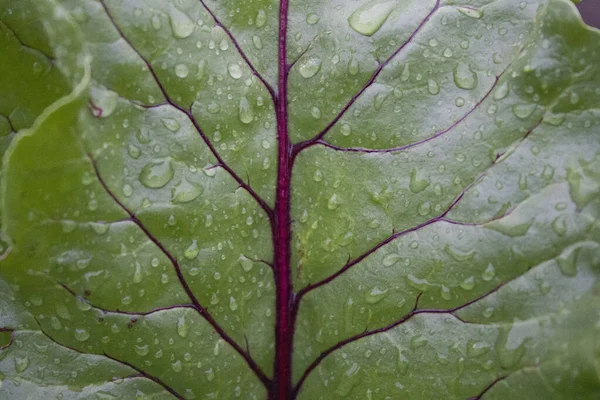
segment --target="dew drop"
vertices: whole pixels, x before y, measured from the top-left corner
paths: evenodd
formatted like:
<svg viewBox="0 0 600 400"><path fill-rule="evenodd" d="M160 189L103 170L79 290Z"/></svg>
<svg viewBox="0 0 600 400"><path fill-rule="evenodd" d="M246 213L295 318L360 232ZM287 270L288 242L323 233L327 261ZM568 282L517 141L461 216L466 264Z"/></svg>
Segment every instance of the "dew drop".
<svg viewBox="0 0 600 400"><path fill-rule="evenodd" d="M328 209L330 210L334 210L338 208L339 204L338 197L337 199L337 194L333 194L329 199L327 205Z"/></svg>
<svg viewBox="0 0 600 400"><path fill-rule="evenodd" d="M177 77L181 78L185 78L188 76L189 72L189 68L184 64L177 64L175 67L175 73Z"/></svg>
<svg viewBox="0 0 600 400"><path fill-rule="evenodd" d="M238 116L241 122L245 124L248 124L254 120L254 112L252 107L250 103L246 97L242 97L240 100L239 105L239 109Z"/></svg>
<svg viewBox="0 0 600 400"><path fill-rule="evenodd" d="M194 31L195 25L188 15L180 11L174 7L171 7L169 14L169 18L171 27L173 34L176 38L186 38L190 36Z"/></svg>
<svg viewBox="0 0 600 400"><path fill-rule="evenodd" d="M184 317L183 315L178 318L176 328L177 334L182 338L186 338L188 335L189 331L189 327L186 320L185 315Z"/></svg>
<svg viewBox="0 0 600 400"><path fill-rule="evenodd" d="M377 32L385 22L393 10L396 6L396 1L391 1L371 0L366 3L353 12L348 18L348 22L352 29L361 34L367 36L371 36Z"/></svg>
<svg viewBox="0 0 600 400"><path fill-rule="evenodd" d="M521 119L525 119L530 116L531 116L534 111L537 108L536 104L517 104L513 105L512 110L515 116Z"/></svg>
<svg viewBox="0 0 600 400"><path fill-rule="evenodd" d="M383 290L376 286L371 289L366 291L364 296L365 300L368 304L374 304L378 303L386 297L388 293L388 289Z"/></svg>
<svg viewBox="0 0 600 400"><path fill-rule="evenodd" d="M307 79L312 77L316 75L319 71L321 67L321 60L318 56L310 55L312 56L307 56L302 59L299 66L298 70L301 76Z"/></svg>
<svg viewBox="0 0 600 400"><path fill-rule="evenodd" d="M474 89L477 85L477 75L471 70L470 66L462 62L460 62L455 68L453 72L453 76L456 86L462 89L470 90Z"/></svg>
<svg viewBox="0 0 600 400"><path fill-rule="evenodd" d="M81 342L87 341L88 340L90 335L88 331L84 329L75 329L74 331L74 335L75 339Z"/></svg>
<svg viewBox="0 0 600 400"><path fill-rule="evenodd" d="M186 259L191 260L193 260L198 256L199 252L199 248L196 240L193 240L191 245L184 251L184 255Z"/></svg>
<svg viewBox="0 0 600 400"><path fill-rule="evenodd" d="M194 200L200 196L204 191L204 187L195 183L191 183L185 178L183 178L180 183L171 189L171 198L173 203L178 204L190 202Z"/></svg>
<svg viewBox="0 0 600 400"><path fill-rule="evenodd" d="M507 96L509 91L508 82L504 81L501 85L496 88L493 95L493 99L495 100L499 100L503 99Z"/></svg>
<svg viewBox="0 0 600 400"><path fill-rule="evenodd" d="M353 76L357 75L360 71L360 69L358 61L356 58L352 57L349 62L348 67L348 73Z"/></svg>
<svg viewBox="0 0 600 400"><path fill-rule="evenodd" d="M259 9L256 16L255 21L256 27L259 28L263 27L265 24L267 19L265 11L263 9Z"/></svg>
<svg viewBox="0 0 600 400"><path fill-rule="evenodd" d="M139 177L140 182L145 186L149 188L162 188L173 178L174 174L170 159L163 160L159 160L148 163L142 170Z"/></svg>
<svg viewBox="0 0 600 400"><path fill-rule="evenodd" d="M440 91L440 88L438 84L435 80L431 79L429 79L428 82L428 89L429 93L433 95L437 95Z"/></svg>
<svg viewBox="0 0 600 400"><path fill-rule="evenodd" d="M307 15L306 22L310 25L312 25L316 24L320 20L319 16L315 13L310 13Z"/></svg>
<svg viewBox="0 0 600 400"><path fill-rule="evenodd" d="M28 356L24 355L26 356L21 357L17 356L14 360L15 369L17 373L21 373L25 371L28 367L30 362Z"/></svg>
<svg viewBox="0 0 600 400"><path fill-rule="evenodd" d="M483 13L483 11L479 9L466 6L456 6L457 10L463 14L469 17L478 19L482 17Z"/></svg>
<svg viewBox="0 0 600 400"><path fill-rule="evenodd" d="M242 69L239 64L231 62L228 65L228 72L231 77L236 80L241 78L242 76Z"/></svg>

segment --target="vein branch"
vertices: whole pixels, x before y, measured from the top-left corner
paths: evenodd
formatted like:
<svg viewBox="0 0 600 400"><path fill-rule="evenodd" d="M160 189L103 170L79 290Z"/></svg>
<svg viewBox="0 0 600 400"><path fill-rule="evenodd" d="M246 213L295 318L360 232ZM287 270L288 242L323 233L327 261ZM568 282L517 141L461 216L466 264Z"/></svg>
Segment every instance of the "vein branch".
<svg viewBox="0 0 600 400"><path fill-rule="evenodd" d="M406 145L383 149L373 149L358 147L342 147L331 144L322 139L315 140L314 144L319 144L333 149L339 151L363 153L386 153L402 151L409 149L428 142L441 136L451 131L455 128L469 116L478 109L481 105L490 95L497 86L499 81L503 75L510 66L510 63L499 75L495 77L494 82L481 99L467 112L460 118L444 129L436 132L432 135L423 139Z"/></svg>
<svg viewBox="0 0 600 400"><path fill-rule="evenodd" d="M273 211L264 199L255 192L253 188L240 177L221 157L208 137L202 129L190 110L181 106L172 100L157 74L154 68L150 62L134 45L127 37L117 24L112 14L104 0L100 0L100 3L104 9L110 21L121 37L140 58L144 62L168 104L172 106L186 115L215 158L217 159L218 165L227 171L238 184L250 194L264 211L271 220L273 217Z"/></svg>
<svg viewBox="0 0 600 400"><path fill-rule="evenodd" d="M101 355L113 361L128 367L136 371L143 377L151 380L163 387L167 391L171 394L178 399L184 400L184 397L177 392L176 390L166 383L161 380L161 379L146 372L140 368L135 366L132 364L127 362L108 355L106 352ZM45 336L50 340L59 346L83 355L89 354L75 348L59 342L46 332L38 319L34 317L38 324L41 333Z"/></svg>
<svg viewBox="0 0 600 400"><path fill-rule="evenodd" d="M161 251L169 260L173 266L179 282L189 298L193 307L213 328L227 343L233 347L244 360L265 386L270 385L270 380L258 365L242 347L230 337L209 312L202 306L190 287L184 276L180 266L176 257L169 252L159 239L155 237L133 212L126 207L110 189L104 180L100 173L95 160L89 152L88 155L98 180L106 192L130 218Z"/></svg>
<svg viewBox="0 0 600 400"><path fill-rule="evenodd" d="M380 63L369 79L357 93L353 95L351 99L344 106L332 121L320 132L312 138L296 144L295 149L295 155L304 149L313 145L320 141L341 118L367 89L374 84L377 78L392 59L398 55L407 45L411 43L418 33L425 25L433 15L440 8L440 0L437 0L434 6L428 14L423 19L405 42L401 45L386 59Z"/></svg>
<svg viewBox="0 0 600 400"><path fill-rule="evenodd" d="M367 330L339 342L321 353L308 367L298 382L294 389L294 398L296 397L303 384L313 370L330 354L351 343L370 336L388 331L408 321L412 318L420 314L446 314L451 316L464 323L469 323L456 315L457 312L495 293L507 284L507 282L503 282L491 290L461 305L452 308L444 309L426 309L428 308L419 309L418 304L423 291L417 297L413 309L402 317L389 325L377 329Z"/></svg>
<svg viewBox="0 0 600 400"><path fill-rule="evenodd" d="M265 87L269 93L274 104L277 96L273 88L264 78L257 70L247 56L239 44L237 40L230 30L219 20L213 11L209 8L204 0L199 0L202 5L211 16L215 22L216 25L223 29L230 39L236 48L238 52L248 66L251 70L254 75L258 78Z"/></svg>

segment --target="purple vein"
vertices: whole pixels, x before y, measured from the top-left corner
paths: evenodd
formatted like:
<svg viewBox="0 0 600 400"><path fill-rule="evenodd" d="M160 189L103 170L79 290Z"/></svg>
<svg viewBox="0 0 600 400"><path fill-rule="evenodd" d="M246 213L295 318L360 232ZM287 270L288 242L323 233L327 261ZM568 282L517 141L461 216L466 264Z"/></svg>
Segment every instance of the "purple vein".
<svg viewBox="0 0 600 400"><path fill-rule="evenodd" d="M120 36L140 58L144 62L168 104L185 114L191 122L215 158L217 159L218 165L227 171L239 185L249 193L266 213L271 221L273 217L273 211L266 201L255 192L253 188L239 177L233 170L222 158L216 150L214 146L200 126L191 111L174 102L170 97L166 89L159 78L154 68L149 61L132 43L117 24L104 0L99 1L110 21Z"/></svg>
<svg viewBox="0 0 600 400"><path fill-rule="evenodd" d="M158 307L148 311L142 312L134 312L124 311L117 309L116 310L108 309L95 305L90 302L85 298L75 292L75 291L65 284L60 282L57 282L58 285L73 296L83 301L89 305L93 308L107 314L116 314L136 316L147 316L159 312L177 309L182 309L187 308L197 310L197 306L193 304L176 304L168 306Z"/></svg>
<svg viewBox="0 0 600 400"><path fill-rule="evenodd" d="M174 268L176 274L180 283L197 312L202 316L225 341L235 349L261 381L266 386L270 385L270 380L258 365L242 347L230 337L209 312L202 306L193 292L184 276L176 257L171 254L165 247L147 228L137 217L133 212L126 207L110 189L102 177L95 161L91 154L87 153L98 180L109 196L118 204L121 209L128 214L132 222L136 224L170 261Z"/></svg>
<svg viewBox="0 0 600 400"><path fill-rule="evenodd" d="M215 22L216 25L223 29L230 39L243 59L251 70L254 75L260 80L265 87L269 93L274 104L276 100L276 93L272 87L262 76L256 69L243 50L239 44L235 37L227 27L218 19L214 13L206 4L204 0L199 0L202 5L211 16Z"/></svg>
<svg viewBox="0 0 600 400"><path fill-rule="evenodd" d="M149 379L153 381L161 386L175 397L182 400L185 398L179 394L170 386L158 378L129 363L115 358L105 353L101 354L107 358L113 361L128 367L136 371L143 377ZM38 319L34 317L34 318L38 324L41 333L54 343L61 347L65 348L74 352L84 355L89 355L91 354L98 355L93 353L86 353L73 347L67 345L59 342L46 332Z"/></svg>
<svg viewBox="0 0 600 400"><path fill-rule="evenodd" d="M306 286L297 293L295 304L295 314L297 313L300 302L304 296L313 290L331 282L375 252L387 244L400 237L422 229L437 222L443 221L445 217L460 201L467 191L479 181L483 175L482 174L470 184L464 188L443 213L416 226L394 233L368 250L357 257L348 261L343 267L333 274L322 280Z"/></svg>
<svg viewBox="0 0 600 400"><path fill-rule="evenodd" d="M419 309L418 305L422 292L417 297L413 309L402 317L394 322L384 327L376 329L368 330L343 340L324 351L314 360L304 372L294 389L294 398L296 397L302 385L311 373L327 356L345 346L356 341L370 336L388 331L408 321L415 316L422 314L447 314L452 316L463 323L468 323L456 315L457 312L495 293L507 284L507 282L503 282L491 290L461 305L452 308L444 309Z"/></svg>
<svg viewBox="0 0 600 400"><path fill-rule="evenodd" d="M384 62L380 64L367 82L363 86L340 111L332 121L319 133L311 139L296 144L294 150L295 154L301 151L305 148L313 145L324 137L327 133L341 118L366 90L375 82L377 78L390 61L400 53L407 45L413 41L417 34L423 27L431 17L440 7L440 0L437 0L434 6L419 24L404 43L395 50Z"/></svg>
<svg viewBox="0 0 600 400"><path fill-rule="evenodd" d="M358 148L350 148L340 147L329 143L321 139L317 140L314 144L320 144L338 151L369 153L386 153L406 150L430 141L439 137L451 131L462 122L476 110L480 107L480 106L489 96L494 90L503 74L504 74L510 65L497 76L489 89L479 101L466 113L459 119L443 130L439 131L428 137L423 139L406 145L385 149L371 149L356 147Z"/></svg>
<svg viewBox="0 0 600 400"><path fill-rule="evenodd" d="M499 377L494 380L489 384L477 395L468 399L469 400L478 400L482 399L483 396L497 384L502 381L506 379L508 376L503 376Z"/></svg>

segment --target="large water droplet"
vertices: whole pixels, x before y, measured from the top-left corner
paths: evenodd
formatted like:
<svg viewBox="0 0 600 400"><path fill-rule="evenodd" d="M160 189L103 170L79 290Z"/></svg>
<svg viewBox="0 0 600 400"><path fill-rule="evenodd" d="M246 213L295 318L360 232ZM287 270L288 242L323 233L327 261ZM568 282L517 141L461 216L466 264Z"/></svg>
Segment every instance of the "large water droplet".
<svg viewBox="0 0 600 400"><path fill-rule="evenodd" d="M330 210L334 210L338 208L339 204L338 197L337 199L337 194L333 194L329 199L327 205L328 209Z"/></svg>
<svg viewBox="0 0 600 400"><path fill-rule="evenodd" d="M498 220L495 220L484 225L484 227L497 231L507 236L512 237L516 237L523 236L527 233L533 222L534 221L528 220L524 221L520 215L514 213Z"/></svg>
<svg viewBox="0 0 600 400"><path fill-rule="evenodd" d="M254 117L254 112L252 107L250 103L246 97L242 97L240 100L239 106L239 110L238 115L241 122L245 124L248 124L253 121Z"/></svg>
<svg viewBox="0 0 600 400"><path fill-rule="evenodd" d="M241 66L237 63L229 63L228 66L228 71L230 76L234 79L240 79L242 76L242 70Z"/></svg>
<svg viewBox="0 0 600 400"><path fill-rule="evenodd" d="M474 258L477 252L473 249L465 250L460 249L449 244L447 244L444 249L447 254L457 261L461 262L470 260Z"/></svg>
<svg viewBox="0 0 600 400"><path fill-rule="evenodd" d="M184 251L184 255L186 259L191 260L193 260L198 256L199 252L199 248L196 240L193 240L191 245Z"/></svg>
<svg viewBox="0 0 600 400"><path fill-rule="evenodd" d="M365 300L368 304L375 304L379 302L384 299L387 295L388 293L388 289L380 289L380 288L376 286L366 291L364 296Z"/></svg>
<svg viewBox="0 0 600 400"><path fill-rule="evenodd" d="M524 119L532 115L537 106L536 104L515 104L512 108L514 115L521 119Z"/></svg>
<svg viewBox="0 0 600 400"><path fill-rule="evenodd" d="M174 174L170 159L166 159L164 160L159 160L148 163L142 170L139 177L140 182L145 186L149 188L159 188L163 187L173 178Z"/></svg>
<svg viewBox="0 0 600 400"><path fill-rule="evenodd" d="M312 77L317 74L321 67L321 59L316 56L312 55L304 57L301 61L299 65L298 70L301 76L308 79Z"/></svg>
<svg viewBox="0 0 600 400"><path fill-rule="evenodd" d="M495 100L499 100L503 99L508 95L509 89L508 83L509 82L505 81L494 90L493 99Z"/></svg>
<svg viewBox="0 0 600 400"><path fill-rule="evenodd" d="M263 9L259 9L256 16L255 21L256 27L259 28L263 27L265 24L267 19L265 11Z"/></svg>
<svg viewBox="0 0 600 400"><path fill-rule="evenodd" d="M190 202L194 200L202 194L204 190L203 186L201 186L195 183L191 183L184 178L183 178L180 183L175 186L171 191L171 196L173 203L185 203Z"/></svg>
<svg viewBox="0 0 600 400"><path fill-rule="evenodd" d="M243 270L247 272L251 271L253 267L254 262L250 259L243 255L241 255L239 259L240 261L240 265L241 265Z"/></svg>
<svg viewBox="0 0 600 400"><path fill-rule="evenodd" d="M90 335L88 331L84 329L75 329L74 331L74 335L75 339L81 342L87 341L88 340Z"/></svg>
<svg viewBox="0 0 600 400"><path fill-rule="evenodd" d="M471 70L470 66L462 62L460 62L455 68L453 72L453 76L456 86L463 89L470 90L474 89L477 85L478 80L476 74Z"/></svg>
<svg viewBox="0 0 600 400"><path fill-rule="evenodd" d="M400 260L403 258L398 254L396 253L389 253L391 254L387 254L383 259L382 262L385 267L389 267L395 264Z"/></svg>
<svg viewBox="0 0 600 400"><path fill-rule="evenodd" d="M25 371L28 367L30 362L28 356L26 355L22 357L19 356L15 357L14 361L15 369L17 373L21 373Z"/></svg>
<svg viewBox="0 0 600 400"><path fill-rule="evenodd" d="M430 181L426 179L422 179L422 180L417 178L417 171L414 167L411 172L409 187L411 191L412 192L416 194L421 192L427 188L430 184Z"/></svg>
<svg viewBox="0 0 600 400"><path fill-rule="evenodd" d="M438 84L435 80L431 79L429 79L428 82L428 89L429 93L433 95L437 95L440 91L440 88Z"/></svg>
<svg viewBox="0 0 600 400"><path fill-rule="evenodd" d="M195 27L194 23L188 15L182 12L176 8L172 6L170 9L169 16L170 23L173 34L176 38L186 38L190 36L193 32Z"/></svg>
<svg viewBox="0 0 600 400"><path fill-rule="evenodd" d="M385 22L395 7L397 2L391 1L371 0L360 7L349 16L348 22L354 31L366 36L371 36L377 32Z"/></svg>
<svg viewBox="0 0 600 400"><path fill-rule="evenodd" d="M483 13L483 11L479 9L466 6L456 6L457 10L463 14L470 17L478 19L482 17Z"/></svg>
<svg viewBox="0 0 600 400"><path fill-rule="evenodd" d="M177 64L175 67L175 73L177 77L181 78L185 78L187 77L189 73L189 69L187 65L183 64Z"/></svg>
<svg viewBox="0 0 600 400"><path fill-rule="evenodd" d="M185 316L180 316L177 321L176 329L177 333L180 337L185 338L188 336L189 331L189 327L186 320Z"/></svg>

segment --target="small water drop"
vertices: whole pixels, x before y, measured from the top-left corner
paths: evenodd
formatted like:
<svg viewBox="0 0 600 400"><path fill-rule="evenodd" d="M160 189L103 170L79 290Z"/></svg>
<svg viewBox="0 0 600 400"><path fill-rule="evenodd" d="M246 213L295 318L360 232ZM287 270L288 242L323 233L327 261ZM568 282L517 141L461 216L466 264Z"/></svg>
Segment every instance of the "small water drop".
<svg viewBox="0 0 600 400"><path fill-rule="evenodd" d="M89 339L90 335L88 331L84 329L75 329L74 331L74 335L75 339L81 342L87 341Z"/></svg>
<svg viewBox="0 0 600 400"><path fill-rule="evenodd" d="M479 9L471 7L465 6L456 6L457 10L463 14L469 17L478 19L482 17L483 13L483 11Z"/></svg>
<svg viewBox="0 0 600 400"><path fill-rule="evenodd" d="M366 291L364 296L365 300L368 304L375 304L379 302L384 299L387 295L388 293L388 289L380 289L380 288L376 286Z"/></svg>
<svg viewBox="0 0 600 400"><path fill-rule="evenodd" d="M184 317L183 315L178 318L176 328L177 334L182 338L186 338L188 335L189 331L189 327L186 320L185 315Z"/></svg>
<svg viewBox="0 0 600 400"><path fill-rule="evenodd" d="M433 95L437 95L440 91L440 88L438 84L435 80L431 79L429 79L428 82L428 89L429 93Z"/></svg>
<svg viewBox="0 0 600 400"><path fill-rule="evenodd" d="M521 119L525 119L530 116L531 116L534 111L537 107L537 105L535 104L515 104L512 108L514 115Z"/></svg>
<svg viewBox="0 0 600 400"><path fill-rule="evenodd" d="M329 199L327 205L328 209L330 210L334 210L338 208L339 204L338 197L337 199L337 194L333 194Z"/></svg>

